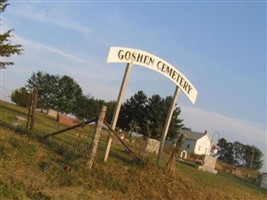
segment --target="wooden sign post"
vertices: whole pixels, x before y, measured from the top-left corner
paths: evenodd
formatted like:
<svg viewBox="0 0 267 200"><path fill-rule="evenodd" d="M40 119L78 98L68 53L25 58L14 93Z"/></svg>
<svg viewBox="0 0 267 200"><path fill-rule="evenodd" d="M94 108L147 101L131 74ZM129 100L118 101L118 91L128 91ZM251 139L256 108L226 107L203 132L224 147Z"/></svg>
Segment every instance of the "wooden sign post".
<svg viewBox="0 0 267 200"><path fill-rule="evenodd" d="M113 115L111 125L112 130L115 130L119 114L121 106L125 91L128 80L132 65L131 63L128 63L126 67L123 79L120 90L117 101ZM111 134L108 139L106 149L104 160L104 162L106 162L108 158L112 141L113 139L113 135Z"/></svg>

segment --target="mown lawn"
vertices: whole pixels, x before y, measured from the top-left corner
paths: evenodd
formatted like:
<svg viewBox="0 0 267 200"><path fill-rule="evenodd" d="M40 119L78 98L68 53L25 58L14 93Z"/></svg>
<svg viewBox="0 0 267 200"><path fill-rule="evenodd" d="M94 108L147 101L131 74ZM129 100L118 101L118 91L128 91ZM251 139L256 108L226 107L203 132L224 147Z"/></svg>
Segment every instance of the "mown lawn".
<svg viewBox="0 0 267 200"><path fill-rule="evenodd" d="M199 171L193 166L187 163L177 162L177 168L175 176L167 176L164 171L164 163L167 159L169 155L164 155L163 162L161 167L156 167L155 156L143 157L144 163L135 162L134 158L120 145L112 145L109 159L107 163L103 162L106 142L108 133L104 130L99 146L97 159L92 170L88 170L85 166L88 156L88 148L94 133L94 126L88 126L57 135L44 140L43 136L66 127L65 125L59 124L52 118L42 113L37 113L37 118L34 130L31 132L24 129L26 122L14 120L16 116L26 117L27 110L5 102L0 102L0 199L102 199L106 200L113 199L186 199L192 199L201 200L208 199L212 200L216 199L243 200L265 200L267 196L267 190L261 189L252 182L245 179L239 178L227 173L219 171L217 175L206 172ZM9 125L15 122L20 123L16 128Z"/></svg>

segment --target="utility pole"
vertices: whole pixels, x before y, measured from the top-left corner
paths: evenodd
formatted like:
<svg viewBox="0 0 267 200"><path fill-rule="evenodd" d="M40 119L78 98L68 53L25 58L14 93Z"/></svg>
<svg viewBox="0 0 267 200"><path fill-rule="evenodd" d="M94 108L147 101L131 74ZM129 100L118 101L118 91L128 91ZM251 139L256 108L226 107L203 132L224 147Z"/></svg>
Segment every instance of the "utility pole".
<svg viewBox="0 0 267 200"><path fill-rule="evenodd" d="M251 163L250 164L250 168L252 168L254 157L255 151L255 147L253 147L252 151L251 149L252 154Z"/></svg>

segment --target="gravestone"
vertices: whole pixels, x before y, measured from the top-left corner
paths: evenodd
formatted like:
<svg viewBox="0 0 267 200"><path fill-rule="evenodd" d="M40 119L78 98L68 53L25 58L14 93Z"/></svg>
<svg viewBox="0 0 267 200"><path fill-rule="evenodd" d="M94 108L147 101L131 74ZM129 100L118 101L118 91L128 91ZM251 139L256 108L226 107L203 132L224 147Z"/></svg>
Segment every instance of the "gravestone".
<svg viewBox="0 0 267 200"><path fill-rule="evenodd" d="M145 152L152 153L156 152L154 153L158 154L160 143L158 140L149 138L148 140L147 138L147 142L145 148Z"/></svg>
<svg viewBox="0 0 267 200"><path fill-rule="evenodd" d="M262 188L267 189L267 173L263 173L259 175L259 186Z"/></svg>
<svg viewBox="0 0 267 200"><path fill-rule="evenodd" d="M57 111L52 109L48 109L48 113L47 114L52 117L57 118L58 112Z"/></svg>
<svg viewBox="0 0 267 200"><path fill-rule="evenodd" d="M215 170L216 162L217 162L217 158L212 156L206 155L205 154L202 158L203 162L203 165L199 166L198 169L204 171L210 172L216 174L217 174L217 170Z"/></svg>

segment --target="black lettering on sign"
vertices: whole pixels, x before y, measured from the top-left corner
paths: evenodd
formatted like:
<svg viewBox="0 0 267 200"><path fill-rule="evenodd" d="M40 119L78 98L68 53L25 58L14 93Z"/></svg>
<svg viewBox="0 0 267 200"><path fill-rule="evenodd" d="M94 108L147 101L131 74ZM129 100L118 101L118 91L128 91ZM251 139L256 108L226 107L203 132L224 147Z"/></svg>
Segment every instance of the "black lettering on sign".
<svg viewBox="0 0 267 200"><path fill-rule="evenodd" d="M159 61L157 64L158 71L159 70L161 70L161 63L163 62Z"/></svg>
<svg viewBox="0 0 267 200"><path fill-rule="evenodd" d="M123 53L125 51L121 50L118 52L118 58L121 60L124 58Z"/></svg>
<svg viewBox="0 0 267 200"><path fill-rule="evenodd" d="M134 51L132 54L132 59L130 60L135 61L136 59L136 53Z"/></svg>
<svg viewBox="0 0 267 200"><path fill-rule="evenodd" d="M190 91L194 88L192 86L188 85L188 90L187 92L189 95Z"/></svg>
<svg viewBox="0 0 267 200"><path fill-rule="evenodd" d="M140 62L141 64L143 57L143 55L142 54L138 54L136 62Z"/></svg>
<svg viewBox="0 0 267 200"><path fill-rule="evenodd" d="M188 95L194 87L190 85L185 78L182 77L173 67L166 64L160 60L158 60L156 66L155 66L159 72L160 71L171 79L178 84L180 88L184 90ZM154 66L155 60L155 58L147 55L135 52L127 51L126 52L122 49L118 51L118 57L120 60L124 60L138 63L143 64L150 66Z"/></svg>
<svg viewBox="0 0 267 200"><path fill-rule="evenodd" d="M148 65L149 65L153 66L155 61L155 58L150 57Z"/></svg>
<svg viewBox="0 0 267 200"><path fill-rule="evenodd" d="M131 52L127 51L125 54L125 56L124 56L127 61L130 60L131 56Z"/></svg>

